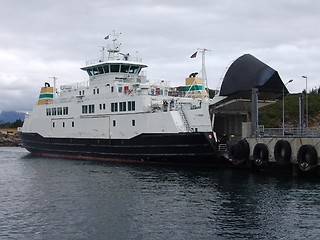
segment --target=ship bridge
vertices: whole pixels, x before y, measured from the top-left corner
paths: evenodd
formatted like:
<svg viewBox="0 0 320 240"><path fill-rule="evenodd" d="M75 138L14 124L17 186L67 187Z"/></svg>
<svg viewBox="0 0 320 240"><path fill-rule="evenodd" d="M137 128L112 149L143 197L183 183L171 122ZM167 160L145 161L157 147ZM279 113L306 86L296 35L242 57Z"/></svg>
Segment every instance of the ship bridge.
<svg viewBox="0 0 320 240"><path fill-rule="evenodd" d="M119 60L109 61L101 62L80 68L87 72L91 81L95 81L96 83L100 81L109 81L107 82L118 80L118 81L141 82L145 82L146 78L142 75L140 75L142 69L147 67L147 65L141 63Z"/></svg>
<svg viewBox="0 0 320 240"><path fill-rule="evenodd" d="M112 40L112 44L107 46L100 46L102 55L99 59L90 60L86 62L86 66L80 69L87 72L89 76L89 80L95 83L102 82L122 81L137 82L145 82L146 78L143 74L142 69L147 67L147 65L142 63L142 60L137 57L132 58L129 53L122 53L120 50L121 44L117 43L118 37L121 33L117 33L113 30L112 39L110 39L111 35L112 34L106 35L105 40ZM105 50L106 49L108 53L106 57Z"/></svg>
<svg viewBox="0 0 320 240"><path fill-rule="evenodd" d="M80 68L83 70L87 72L89 76L95 76L105 74L117 74L121 73L137 75L141 72L142 69L147 67L147 65L140 63L134 62L124 61L118 60L120 61L111 61L99 62L98 64L94 64L84 67Z"/></svg>

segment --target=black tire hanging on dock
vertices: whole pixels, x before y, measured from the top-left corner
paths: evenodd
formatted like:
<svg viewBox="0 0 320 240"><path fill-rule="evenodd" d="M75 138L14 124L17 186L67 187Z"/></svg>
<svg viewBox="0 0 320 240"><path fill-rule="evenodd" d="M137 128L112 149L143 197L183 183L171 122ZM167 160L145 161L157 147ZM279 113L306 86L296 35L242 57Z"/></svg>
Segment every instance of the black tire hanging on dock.
<svg viewBox="0 0 320 240"><path fill-rule="evenodd" d="M228 156L229 154L229 159L241 159L242 154L240 145L238 143L236 144L231 145L231 147L229 149Z"/></svg>
<svg viewBox="0 0 320 240"><path fill-rule="evenodd" d="M274 149L274 157L277 162L277 163L282 164L289 163L291 159L292 154L292 150L289 142L285 140L280 140L276 142Z"/></svg>
<svg viewBox="0 0 320 240"><path fill-rule="evenodd" d="M244 159L245 160L249 158L250 152L250 148L249 144L246 139L243 139L238 142L238 143L241 149L242 155L242 159Z"/></svg>
<svg viewBox="0 0 320 240"><path fill-rule="evenodd" d="M269 158L269 151L267 145L263 143L259 143L255 145L253 152L253 158L254 162L257 166L261 166L267 163Z"/></svg>
<svg viewBox="0 0 320 240"><path fill-rule="evenodd" d="M244 139L243 139L238 142L238 143L231 146L228 151L229 160L235 165L239 165L249 158L250 151L250 147L248 142Z"/></svg>
<svg viewBox="0 0 320 240"><path fill-rule="evenodd" d="M237 144L232 145L229 150L228 152L229 160L232 164L237 165L241 164L243 161L242 156L242 154L243 156L241 147L238 142Z"/></svg>
<svg viewBox="0 0 320 240"><path fill-rule="evenodd" d="M305 172L309 171L315 168L317 164L317 160L318 156L316 149L311 145L302 145L299 149L297 155L297 159L298 165L301 170Z"/></svg>

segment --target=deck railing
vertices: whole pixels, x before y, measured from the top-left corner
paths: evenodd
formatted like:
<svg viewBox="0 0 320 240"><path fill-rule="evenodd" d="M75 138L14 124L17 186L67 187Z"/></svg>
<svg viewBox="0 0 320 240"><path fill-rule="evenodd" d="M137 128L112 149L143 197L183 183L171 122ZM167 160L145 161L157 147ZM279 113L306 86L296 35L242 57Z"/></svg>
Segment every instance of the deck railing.
<svg viewBox="0 0 320 240"><path fill-rule="evenodd" d="M283 137L283 136L287 138L294 137L320 137L320 129L318 128L271 128L266 128L263 126L259 126L259 130L258 130L260 138L261 137Z"/></svg>

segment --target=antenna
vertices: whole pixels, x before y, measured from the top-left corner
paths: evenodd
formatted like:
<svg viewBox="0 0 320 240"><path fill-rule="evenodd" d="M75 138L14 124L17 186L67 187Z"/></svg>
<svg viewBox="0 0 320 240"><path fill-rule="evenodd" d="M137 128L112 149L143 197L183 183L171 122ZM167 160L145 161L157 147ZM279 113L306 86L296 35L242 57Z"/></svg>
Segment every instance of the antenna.
<svg viewBox="0 0 320 240"><path fill-rule="evenodd" d="M202 71L203 87L202 85L203 89L204 91L207 87L208 89L207 77L206 73L205 60L205 52L207 51L211 51L211 50L204 48L202 49L198 49L198 51L202 53Z"/></svg>
<svg viewBox="0 0 320 240"><path fill-rule="evenodd" d="M56 96L57 92L56 84L56 80L59 79L55 76L51 77L48 78L52 78L54 82L53 87L54 85L54 96Z"/></svg>
<svg viewBox="0 0 320 240"><path fill-rule="evenodd" d="M117 42L119 35L121 35L121 32L117 33L116 33L114 29L112 35L110 34L105 37L105 40L107 40L111 37L110 36L112 37L111 41L112 39L112 47L109 47L108 50L108 59L110 60L114 60L115 56L115 54L119 52L120 50L121 42L119 45Z"/></svg>
<svg viewBox="0 0 320 240"><path fill-rule="evenodd" d="M105 52L106 46L100 45L102 46L98 46L101 48L101 57L100 62L105 61Z"/></svg>

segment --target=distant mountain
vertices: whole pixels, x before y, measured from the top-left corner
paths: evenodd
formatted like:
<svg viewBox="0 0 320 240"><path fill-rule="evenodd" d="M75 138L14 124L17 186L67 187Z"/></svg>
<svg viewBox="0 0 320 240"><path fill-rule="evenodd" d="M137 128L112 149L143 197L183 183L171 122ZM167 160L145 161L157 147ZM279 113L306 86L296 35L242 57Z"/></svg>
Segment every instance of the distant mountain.
<svg viewBox="0 0 320 240"><path fill-rule="evenodd" d="M14 122L19 119L23 121L24 121L24 118L25 114L20 112L12 111L2 111L0 114L0 124L3 123L5 123L10 122L10 123Z"/></svg>

